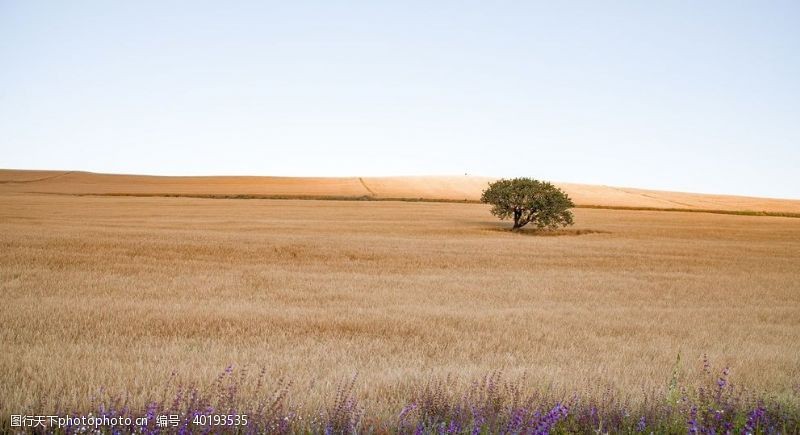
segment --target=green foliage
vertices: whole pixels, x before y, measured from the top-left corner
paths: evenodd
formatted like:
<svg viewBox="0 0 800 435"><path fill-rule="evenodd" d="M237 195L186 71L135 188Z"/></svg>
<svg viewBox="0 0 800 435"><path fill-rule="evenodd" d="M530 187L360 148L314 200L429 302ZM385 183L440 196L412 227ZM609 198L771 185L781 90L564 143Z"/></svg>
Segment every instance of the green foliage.
<svg viewBox="0 0 800 435"><path fill-rule="evenodd" d="M668 384L667 397L667 401L670 405L675 406L679 401L681 392L678 387L679 385L679 376L681 369L681 355L679 351L674 367Z"/></svg>
<svg viewBox="0 0 800 435"><path fill-rule="evenodd" d="M491 213L501 219L514 219L513 229L516 230L530 223L538 228L556 229L556 228L573 224L573 214L569 209L575 206L566 193L550 183L528 178L502 179L491 183L481 196L481 202L492 205Z"/></svg>

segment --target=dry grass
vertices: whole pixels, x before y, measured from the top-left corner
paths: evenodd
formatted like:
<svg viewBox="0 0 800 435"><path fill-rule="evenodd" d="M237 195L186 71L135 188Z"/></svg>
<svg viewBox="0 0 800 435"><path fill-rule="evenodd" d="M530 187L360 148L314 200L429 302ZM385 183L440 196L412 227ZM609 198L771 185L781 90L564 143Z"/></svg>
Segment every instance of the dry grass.
<svg viewBox="0 0 800 435"><path fill-rule="evenodd" d="M289 377L310 403L330 395L336 382L359 371L357 389L374 413L395 408L407 386L435 375L455 374L467 380L500 368L511 378L526 372L531 383L584 391L611 386L635 397L643 389L665 385L678 351L692 364L706 352L714 363L733 366L733 379L750 387L796 397L800 372L800 219L643 211L577 209L577 226L562 237L533 237L503 231L483 205L434 203L59 196L6 193L0 196L0 345L0 413L44 411L57 407L84 407L97 387L129 392L138 403L162 391L172 371L182 380L209 384L229 363L254 370L264 366L269 377Z"/></svg>

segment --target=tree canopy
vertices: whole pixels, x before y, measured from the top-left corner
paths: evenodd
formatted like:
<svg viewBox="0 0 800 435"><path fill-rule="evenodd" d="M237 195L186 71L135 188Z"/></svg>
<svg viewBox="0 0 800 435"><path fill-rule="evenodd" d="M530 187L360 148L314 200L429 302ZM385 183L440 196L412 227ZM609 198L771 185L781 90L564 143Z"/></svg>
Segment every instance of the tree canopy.
<svg viewBox="0 0 800 435"><path fill-rule="evenodd" d="M481 196L481 202L492 205L491 213L503 220L513 218L514 222L513 230L517 230L530 223L540 229L554 229L573 224L573 214L569 209L575 205L566 193L551 183L529 178L515 178L513 179L502 179L491 183Z"/></svg>

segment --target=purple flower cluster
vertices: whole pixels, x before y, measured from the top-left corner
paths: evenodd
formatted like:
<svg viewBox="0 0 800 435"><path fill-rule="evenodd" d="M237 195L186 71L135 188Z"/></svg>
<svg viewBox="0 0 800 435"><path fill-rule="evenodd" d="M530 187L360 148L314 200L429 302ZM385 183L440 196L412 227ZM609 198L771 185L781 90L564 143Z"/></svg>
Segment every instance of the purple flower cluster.
<svg viewBox="0 0 800 435"><path fill-rule="evenodd" d="M362 417L362 411L356 398L354 391L356 380L355 375L351 380L340 385L337 389L336 395L332 405L328 407L322 415L319 421L325 435L341 434L348 433L355 433L359 432L359 427Z"/></svg>
<svg viewBox="0 0 800 435"><path fill-rule="evenodd" d="M102 390L88 412L99 417L146 417L146 423L104 427L101 433L122 434L205 434L209 433L270 434L306 433L323 434L386 433L417 434L524 434L539 435L565 433L653 433L752 434L800 433L800 407L796 397L781 401L767 400L736 388L729 380L730 371L726 368L717 376L713 376L706 360L702 371L707 380L703 385L677 388L674 379L662 390L652 392L643 402L632 405L610 389L599 397L585 397L575 394L565 399L550 393L523 390L522 383L504 382L499 373L493 373L474 383L465 391L456 387L452 379L434 379L413 390L406 405L392 418L367 416L356 394L356 377L341 383L331 401L317 410L297 407L289 400L291 384L280 380L272 381L273 389L265 388L265 371L261 370L255 390L245 388L246 372L229 366L206 388L177 384L167 388L175 394L166 399L149 401L140 407L132 406L126 399L112 396ZM247 414L247 424L238 426L197 425L198 418L219 415ZM28 432L69 434L94 432L83 427L71 426L57 430L39 428ZM157 417L162 415L178 416L167 428L156 424ZM0 420L0 432L14 432L7 422Z"/></svg>
<svg viewBox="0 0 800 435"><path fill-rule="evenodd" d="M757 432L761 426L767 426L766 421L766 410L761 406L760 406L750 412L748 416L747 421L744 428L743 433L748 434L752 434Z"/></svg>

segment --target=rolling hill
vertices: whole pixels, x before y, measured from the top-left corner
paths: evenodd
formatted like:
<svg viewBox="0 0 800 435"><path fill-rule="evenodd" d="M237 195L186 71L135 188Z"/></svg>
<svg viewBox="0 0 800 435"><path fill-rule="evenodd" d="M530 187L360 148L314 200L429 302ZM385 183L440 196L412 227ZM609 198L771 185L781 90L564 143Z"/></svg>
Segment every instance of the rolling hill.
<svg viewBox="0 0 800 435"><path fill-rule="evenodd" d="M378 177L343 177L339 178L244 176L159 176L125 175L70 171L0 170L0 193L24 193L90 195L229 197L361 199L389 200L476 201L491 178L470 176ZM555 183L569 194L579 207L637 208L790 214L800 213L800 200L761 198L740 196L687 193L568 183Z"/></svg>

